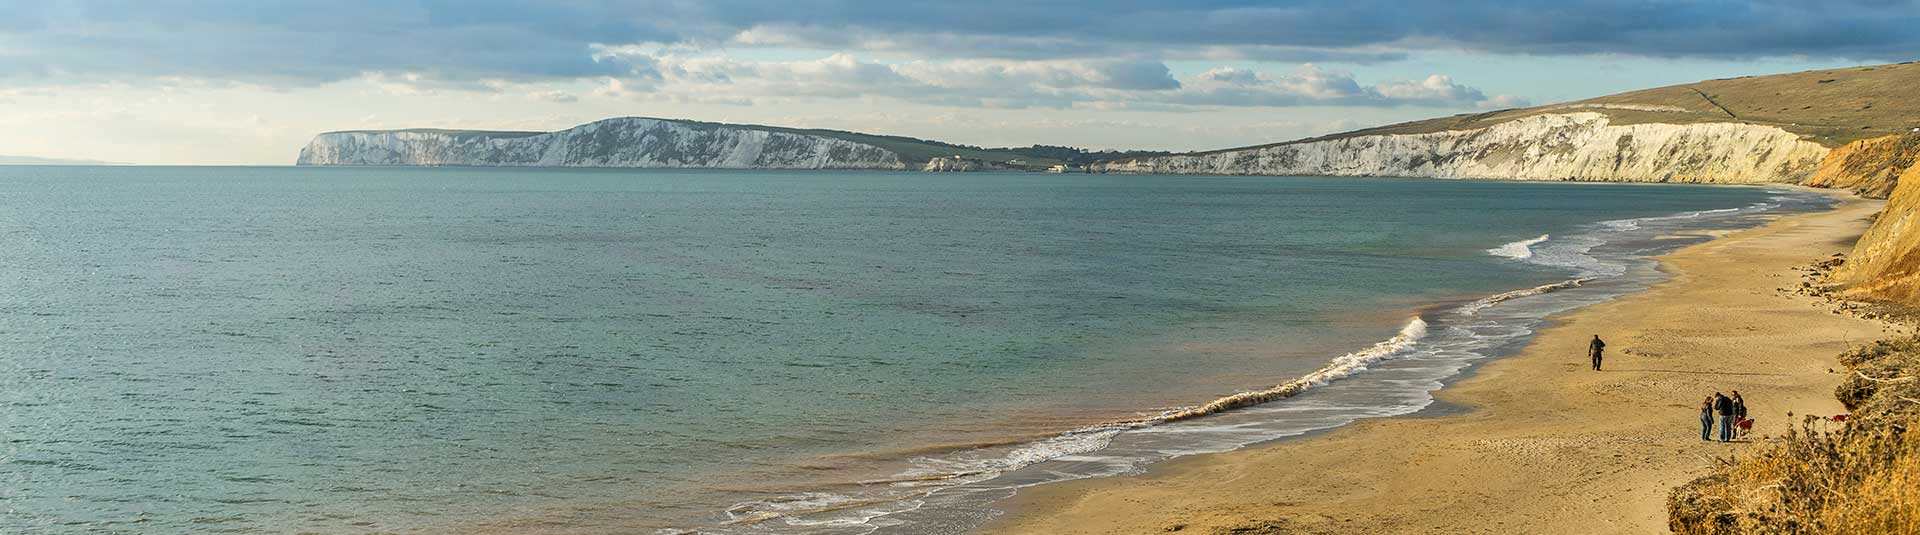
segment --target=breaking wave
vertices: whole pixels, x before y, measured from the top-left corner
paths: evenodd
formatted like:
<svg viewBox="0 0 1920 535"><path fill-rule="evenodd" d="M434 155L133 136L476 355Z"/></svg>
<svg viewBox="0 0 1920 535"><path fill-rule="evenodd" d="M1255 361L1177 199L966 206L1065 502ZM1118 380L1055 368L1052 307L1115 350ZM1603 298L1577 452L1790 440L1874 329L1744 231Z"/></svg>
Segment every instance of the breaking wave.
<svg viewBox="0 0 1920 535"><path fill-rule="evenodd" d="M1395 336L1366 349L1350 353L1334 359L1320 369L1292 381L1269 389L1239 393L1217 399L1202 406L1166 413L1148 421L1154 423L1179 421L1250 406L1294 396L1311 388L1364 371L1370 365L1390 358L1411 349L1427 332L1427 322L1416 316Z"/></svg>
<svg viewBox="0 0 1920 535"><path fill-rule="evenodd" d="M1599 223L1602 227L1616 231L1625 231L1639 229L1641 224L1647 222L1658 222L1695 219L1706 216L1737 213L1746 210L1758 210L1763 211L1771 208L1775 205L1768 203L1761 203L1743 208L1733 208L1693 211L1670 215L1605 221ZM1776 200L1784 198L1783 196L1775 196Z"/></svg>
<svg viewBox="0 0 1920 535"><path fill-rule="evenodd" d="M1486 251L1493 255L1519 260L1524 260L1533 257L1532 246L1542 243L1550 239L1550 235L1544 234L1535 238L1508 243Z"/></svg>
<svg viewBox="0 0 1920 535"><path fill-rule="evenodd" d="M1495 304L1516 298L1540 295L1560 290L1578 287L1595 279L1594 277L1584 277L1523 289L1506 292L1480 299L1462 306L1456 311L1461 315L1471 315Z"/></svg>
<svg viewBox="0 0 1920 535"><path fill-rule="evenodd" d="M1153 416L1087 426L1021 446L1000 456L983 459L919 459L920 467L892 478L859 482L862 486L883 485L902 491L883 497L815 493L739 503L728 509L729 525L752 525L783 518L796 523L798 516L872 508L837 522L854 524L919 507L917 500L942 488L988 479L1034 464L1105 449L1112 438L1121 432L1198 418L1295 396L1308 390L1367 370L1369 366L1410 352L1428 332L1427 321L1414 316L1395 336L1362 350L1336 357L1315 371L1271 388L1231 394L1198 406L1170 410Z"/></svg>

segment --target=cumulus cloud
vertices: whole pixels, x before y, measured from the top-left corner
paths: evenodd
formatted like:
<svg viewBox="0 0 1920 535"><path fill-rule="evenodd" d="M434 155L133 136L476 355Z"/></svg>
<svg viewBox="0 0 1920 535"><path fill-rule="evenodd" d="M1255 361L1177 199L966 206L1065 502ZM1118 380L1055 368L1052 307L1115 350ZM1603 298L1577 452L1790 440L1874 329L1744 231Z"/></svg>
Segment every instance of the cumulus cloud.
<svg viewBox="0 0 1920 535"><path fill-rule="evenodd" d="M1473 105L1488 99L1481 90L1454 82L1450 76L1435 74L1424 79L1387 81L1364 87L1350 73L1322 68L1312 64L1304 64L1288 75L1271 75L1244 69L1221 67L1208 70L1198 75L1168 101L1176 104L1223 106L1265 106L1332 105L1391 106L1416 105L1446 106Z"/></svg>
<svg viewBox="0 0 1920 535"><path fill-rule="evenodd" d="M1467 102L1477 102L1486 98L1478 89L1455 83L1448 75L1433 74L1422 80L1398 81L1380 84L1374 88L1374 92L1385 98L1406 101L1428 101L1448 103Z"/></svg>
<svg viewBox="0 0 1920 535"><path fill-rule="evenodd" d="M1525 98L1513 95L1498 95L1475 103L1476 107L1483 109L1503 109L1522 108L1532 106L1531 100Z"/></svg>
<svg viewBox="0 0 1920 535"><path fill-rule="evenodd" d="M694 102L743 103L804 97L833 98L852 98L870 95L899 95L922 84L904 76L888 65L860 60L850 54L834 54L814 60L784 61L745 61L719 54L690 53L675 51L663 53L640 50L604 51L646 68L624 76L609 78L599 92L607 95L656 98Z"/></svg>
<svg viewBox="0 0 1920 535"><path fill-rule="evenodd" d="M1002 87L1035 86L1058 88L1089 88L1127 90L1148 90L1173 89L1180 86L1164 63L1156 61L1122 60L1051 61L965 60L940 62L917 61L900 65L897 69L905 75L932 85L946 87Z"/></svg>
<svg viewBox="0 0 1920 535"><path fill-rule="evenodd" d="M542 91L533 91L526 93L527 98L535 100L559 103L570 103L578 101L578 96L570 92L559 90L544 90Z"/></svg>

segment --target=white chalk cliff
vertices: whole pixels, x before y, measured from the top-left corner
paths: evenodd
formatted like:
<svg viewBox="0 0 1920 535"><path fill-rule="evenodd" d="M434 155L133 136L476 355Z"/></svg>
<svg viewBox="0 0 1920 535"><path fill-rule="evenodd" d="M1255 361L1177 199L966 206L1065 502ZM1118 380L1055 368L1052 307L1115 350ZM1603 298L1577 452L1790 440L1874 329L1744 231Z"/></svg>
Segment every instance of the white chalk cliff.
<svg viewBox="0 0 1920 535"><path fill-rule="evenodd" d="M353 131L322 133L301 150L298 165L503 166L776 169L905 169L897 153L876 146L825 136L724 125L643 118L618 118L603 120L556 132L503 132L432 130Z"/></svg>
<svg viewBox="0 0 1920 535"><path fill-rule="evenodd" d="M1134 159L1095 164L1093 171L1176 174L1381 176L1447 178L1726 183L1799 182L1814 172L1829 149L1776 127L1735 123L1651 124L1611 125L1608 116L1593 112L1533 115L1479 129L1415 134L1368 135L1203 153Z"/></svg>
<svg viewBox="0 0 1920 535"><path fill-rule="evenodd" d="M986 161L958 156L934 157L921 167L920 171L931 172L968 172L998 170L1003 168Z"/></svg>

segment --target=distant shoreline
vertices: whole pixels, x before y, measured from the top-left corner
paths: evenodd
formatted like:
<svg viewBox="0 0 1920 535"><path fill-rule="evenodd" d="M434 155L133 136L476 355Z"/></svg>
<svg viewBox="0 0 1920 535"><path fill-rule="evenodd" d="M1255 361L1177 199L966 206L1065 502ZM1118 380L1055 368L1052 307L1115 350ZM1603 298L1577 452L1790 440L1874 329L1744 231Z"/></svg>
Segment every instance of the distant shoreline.
<svg viewBox="0 0 1920 535"><path fill-rule="evenodd" d="M115 166L130 165L125 163L93 160L45 158L25 156L12 156L0 155L0 166Z"/></svg>
<svg viewBox="0 0 1920 535"><path fill-rule="evenodd" d="M432 169L504 171L652 172L762 172L785 173L922 174L930 176L975 175L1043 175L1186 178L1197 177L1263 179L1315 178L1408 180L1423 181L1567 184L1590 185L1701 186L1724 187L1787 187L1839 192L1843 190L1783 182L1665 182L1610 180L1569 180L1561 178L1528 178L1440 177L1393 175L1227 174L1199 173L1164 174L1156 173L1084 172L1055 173L1003 169L959 172L934 172L909 169L791 169L769 168L543 166L431 165L351 165L249 164L82 163L78 164L0 164L4 166L30 167L35 166L60 167L176 167L371 170L377 169L416 170Z"/></svg>

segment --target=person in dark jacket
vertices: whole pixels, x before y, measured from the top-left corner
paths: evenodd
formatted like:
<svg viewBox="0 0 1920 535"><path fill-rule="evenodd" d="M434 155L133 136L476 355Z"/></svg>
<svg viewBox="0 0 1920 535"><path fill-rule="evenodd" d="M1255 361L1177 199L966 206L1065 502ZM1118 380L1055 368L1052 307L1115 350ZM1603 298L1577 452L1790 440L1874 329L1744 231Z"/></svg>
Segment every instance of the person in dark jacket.
<svg viewBox="0 0 1920 535"><path fill-rule="evenodd" d="M1732 440L1733 406L1732 400L1717 391L1715 395L1714 405L1719 421L1719 438L1721 442L1728 442Z"/></svg>
<svg viewBox="0 0 1920 535"><path fill-rule="evenodd" d="M1601 370L1603 352L1606 345L1596 333L1593 337L1589 345L1589 353L1592 363L1592 369L1596 371Z"/></svg>
<svg viewBox="0 0 1920 535"><path fill-rule="evenodd" d="M1712 440L1712 430L1714 422L1714 397L1709 396L1704 399L1700 409L1700 419L1702 428L1701 435L1703 441L1708 441Z"/></svg>
<svg viewBox="0 0 1920 535"><path fill-rule="evenodd" d="M1733 415L1736 426L1734 433L1737 439L1739 431L1736 425L1747 419L1747 408L1740 394L1737 390L1732 390L1731 402L1733 409Z"/></svg>

